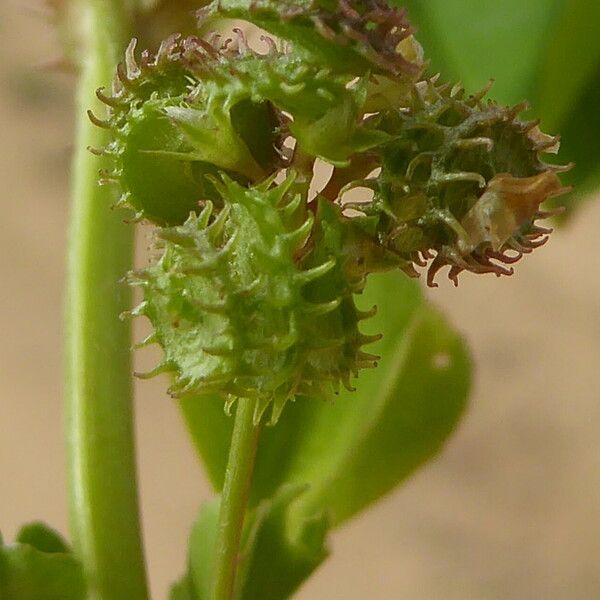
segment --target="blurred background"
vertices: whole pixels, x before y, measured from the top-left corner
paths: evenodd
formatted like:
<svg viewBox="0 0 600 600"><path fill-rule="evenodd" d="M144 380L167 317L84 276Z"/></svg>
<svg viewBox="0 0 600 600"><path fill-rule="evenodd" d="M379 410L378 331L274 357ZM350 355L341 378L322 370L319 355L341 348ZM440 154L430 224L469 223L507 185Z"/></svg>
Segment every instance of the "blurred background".
<svg viewBox="0 0 600 600"><path fill-rule="evenodd" d="M332 556L296 597L300 600L391 600L516 599L587 600L600 597L600 386L598 375L600 356L600 255L597 248L600 203L592 200L577 210L546 247L520 263L513 278L463 276L458 290L445 283L429 294L466 336L475 358L475 383L468 414L442 454L381 503L331 537ZM0 0L0 176L2 195L0 238L0 529L10 541L21 523L40 518L66 534L68 529L61 411L62 341L62 303L72 125L73 75L56 68L61 58L55 35L38 3L18 0ZM137 426L143 518L153 598L165 598L168 585L184 571L188 529L201 503L212 495L174 406L164 393L163 381L138 383ZM548 23L534 26L528 37L509 20L503 31L505 45L512 34L520 53L547 34ZM457 69L458 35L434 39L435 23L422 34L448 60L450 73ZM501 99L520 93L520 87L502 87L501 77L514 67L529 84L517 56L508 56L499 70L483 77L498 76ZM477 41L464 34L465 53L480 71L493 70L488 53L472 56ZM600 93L598 84L580 85L567 109L586 110L583 101ZM589 111L586 135L600 127L598 113ZM472 67L463 77L468 87L482 83ZM525 9L529 13L540 2L531 2ZM139 247L146 247L142 231Z"/></svg>

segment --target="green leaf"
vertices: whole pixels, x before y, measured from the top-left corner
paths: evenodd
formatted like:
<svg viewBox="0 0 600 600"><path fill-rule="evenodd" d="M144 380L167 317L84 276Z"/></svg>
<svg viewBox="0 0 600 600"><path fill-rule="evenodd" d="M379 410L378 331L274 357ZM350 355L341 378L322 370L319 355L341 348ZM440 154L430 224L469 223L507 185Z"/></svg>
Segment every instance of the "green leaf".
<svg viewBox="0 0 600 600"><path fill-rule="evenodd" d="M291 508L306 491L306 486L285 486L270 499L262 501L246 518L234 600L282 600L289 597L299 586L321 563L326 557L325 538L329 524L323 514L295 520L294 527L290 526ZM206 600L210 598L211 583L214 565L213 552L217 533L220 502L217 498L202 507L191 533L189 547L188 574L171 589L171 600Z"/></svg>
<svg viewBox="0 0 600 600"><path fill-rule="evenodd" d="M552 32L552 43L548 45L543 57L539 90L539 110L544 123L552 129L559 128L562 123L569 120L569 112L574 110L573 102L584 95L590 82L598 82L600 62L600 37L596 34L600 20L600 3L587 0L563 0L564 6Z"/></svg>
<svg viewBox="0 0 600 600"><path fill-rule="evenodd" d="M272 499L261 502L255 512L247 537L239 570L239 587L237 591L237 600L282 600L291 596L299 587L325 559L328 554L325 544L326 535L330 524L324 512L314 513L309 517L305 516L291 524L290 515L294 505L306 492L306 486L295 486L289 485L283 487Z"/></svg>
<svg viewBox="0 0 600 600"><path fill-rule="evenodd" d="M458 421L463 411L469 386L470 372L468 355L460 338L436 311L424 299L417 285L401 273L375 276L367 287L362 308L379 305L378 315L368 321L371 333L384 332L384 338L373 350L383 357L378 368L362 374L358 380L356 392L344 392L333 402L302 398L287 406L276 426L264 429L259 447L252 493L254 506L287 483L308 484L311 488L297 503L298 518L330 510L335 523L342 522L392 489L439 449ZM231 426L223 411L222 399L185 400L184 413L197 448L205 461L210 477L218 490L221 486Z"/></svg>
<svg viewBox="0 0 600 600"><path fill-rule="evenodd" d="M469 372L469 361L462 342L447 325L439 313L424 308L415 315L405 338L394 348L389 370L382 375L382 383L375 397L364 393L359 401L366 414L363 424L354 428L352 437L348 436L336 461L325 465L307 496L304 510L330 509L336 524L343 522L394 488L424 462L436 453L453 429L462 413L468 388ZM339 411L333 411L319 423L322 431L335 427L341 416ZM300 464L291 477L303 478L304 465Z"/></svg>
<svg viewBox="0 0 600 600"><path fill-rule="evenodd" d="M198 600L198 599L193 588L193 584L188 573L183 578L171 587L169 594L169 600Z"/></svg>
<svg viewBox="0 0 600 600"><path fill-rule="evenodd" d="M557 198L555 204L559 206L566 206L569 211L567 217L580 205L600 189L600 120L595 116L600 105L600 63L594 76L589 82L582 94L575 102L558 129L561 133L561 143L560 162L571 161L575 163L575 168L561 178L565 184L576 186L571 194Z"/></svg>
<svg viewBox="0 0 600 600"><path fill-rule="evenodd" d="M34 523L23 528L18 535L16 544L6 546L0 541L0 599L5 600L83 600L85 596L85 586L81 566L68 550L66 544L58 534L40 523Z"/></svg>
<svg viewBox="0 0 600 600"><path fill-rule="evenodd" d="M424 47L426 56L431 58L433 70L441 70L445 79L461 80L467 90L472 92L482 87L491 79L497 80L494 93L501 102L518 102L528 95L537 77L536 72L549 42L548 30L559 13L565 0L504 0L500 3L496 0L431 0L425 3L420 0L392 0L391 4L404 5L409 9L410 20L417 28L417 37Z"/></svg>
<svg viewBox="0 0 600 600"><path fill-rule="evenodd" d="M571 114L569 119L564 126L565 136L564 144L565 154L575 162L576 167L571 176L566 181L578 186L576 190L575 199L587 194L596 193L600 187L600 120L593 117L600 104L600 65L598 65L596 77L589 85Z"/></svg>
<svg viewBox="0 0 600 600"><path fill-rule="evenodd" d="M16 542L22 544L29 545L42 552L49 553L68 553L69 549L64 539L57 532L40 522L33 522L22 527L16 537Z"/></svg>
<svg viewBox="0 0 600 600"><path fill-rule="evenodd" d="M595 33L600 20L600 3L583 0L565 0L565 7L553 30L553 42L548 48L541 69L541 79L538 93L540 114L543 124L552 131L560 132L562 140L560 156L563 162L572 161L577 167L564 178L565 182L575 186L575 191L567 198L558 198L558 205L566 204L571 210L600 188L600 123L596 115L600 101L600 39Z"/></svg>
<svg viewBox="0 0 600 600"><path fill-rule="evenodd" d="M220 506L220 499L216 498L202 506L198 517L192 528L189 545L189 555L188 560L189 578L197 600L209 600L214 564L214 552L216 540Z"/></svg>

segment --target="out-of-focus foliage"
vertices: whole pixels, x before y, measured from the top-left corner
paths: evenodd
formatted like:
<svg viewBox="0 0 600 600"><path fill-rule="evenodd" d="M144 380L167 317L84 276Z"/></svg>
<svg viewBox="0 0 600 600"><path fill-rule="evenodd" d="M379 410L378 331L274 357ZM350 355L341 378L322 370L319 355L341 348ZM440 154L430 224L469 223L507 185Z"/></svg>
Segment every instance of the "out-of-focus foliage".
<svg viewBox="0 0 600 600"><path fill-rule="evenodd" d="M576 189L570 196L561 198L559 203L572 210L600 186L600 119L596 116L600 102L600 37L596 34L600 19L600 3L593 0L478 0L430 0L425 3L420 0L392 0L393 5L408 6L411 22L416 26L418 39L427 49L433 71L441 70L448 79L460 79L468 90L476 90L492 78L498 80L492 94L502 103L513 103L528 98L533 108L533 116L540 117L546 131L562 133L561 161L575 161L577 167L563 179L565 183L575 184Z"/></svg>
<svg viewBox="0 0 600 600"><path fill-rule="evenodd" d="M0 536L0 599L5 600L83 600L85 596L85 585L81 566L72 554L64 541L57 533L40 523L33 523L23 527L18 533L14 544L5 545Z"/></svg>
<svg viewBox="0 0 600 600"><path fill-rule="evenodd" d="M325 536L329 525L327 515L323 513L307 518L303 515L292 522L289 517L297 501L306 491L307 486L297 485L286 485L272 497L263 501L246 516L236 587L233 595L236 600L283 600L291 596L304 580L318 567L328 554L325 544ZM220 499L216 498L202 507L192 530L189 541L188 572L171 590L171 600L210 600L210 586L214 567L212 552L217 533Z"/></svg>

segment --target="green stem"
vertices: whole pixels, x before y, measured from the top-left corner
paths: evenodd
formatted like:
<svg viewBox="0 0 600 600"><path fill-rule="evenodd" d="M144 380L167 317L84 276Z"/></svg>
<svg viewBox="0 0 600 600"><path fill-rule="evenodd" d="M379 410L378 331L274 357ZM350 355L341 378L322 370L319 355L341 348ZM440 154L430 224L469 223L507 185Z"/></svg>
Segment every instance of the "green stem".
<svg viewBox="0 0 600 600"><path fill-rule="evenodd" d="M90 598L105 600L145 600L148 596L139 518L134 445L130 343L130 325L120 321L119 315L130 306L130 293L119 281L133 264L133 227L123 223L123 215L109 209L114 202L113 191L97 186L98 168L109 166L86 150L86 146L101 147L107 143L107 132L90 124L85 111L91 107L101 116L102 110L95 98L95 89L110 82L116 65L130 35L131 18L122 0L79 0L73 2L73 29L78 39L81 74L76 105L77 115L76 148L73 165L73 186L69 243L66 321L66 418L70 489L71 528L75 549L84 567Z"/></svg>
<svg viewBox="0 0 600 600"><path fill-rule="evenodd" d="M254 424L255 401L248 399L238 400L232 439L222 495L216 543L214 578L211 600L231 600L233 594L243 526L250 490L260 430L260 426Z"/></svg>

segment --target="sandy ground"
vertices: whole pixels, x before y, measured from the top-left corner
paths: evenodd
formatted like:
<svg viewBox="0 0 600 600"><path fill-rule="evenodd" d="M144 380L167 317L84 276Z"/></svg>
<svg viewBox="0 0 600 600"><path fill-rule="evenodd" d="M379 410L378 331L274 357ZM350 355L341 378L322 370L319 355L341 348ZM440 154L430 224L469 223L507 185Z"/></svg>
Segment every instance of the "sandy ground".
<svg viewBox="0 0 600 600"><path fill-rule="evenodd" d="M390 497L332 537L333 556L297 596L299 600L394 600L408 598L416 600L588 600L600 597L600 387L597 370L600 357L600 282L597 246L600 204L591 202L566 230L555 235L547 247L519 265L513 279L466 276L457 291L446 284L431 294L468 338L477 362L475 388L468 417L441 456ZM21 522L40 518L67 532L65 476L61 422L61 308L64 267L68 167L71 133L71 84L67 76L48 73L41 67L58 57L51 30L20 1L0 1L0 179L3 191L0 227L0 528L9 540ZM211 495L189 445L179 417L158 383L138 386L138 431L144 526L154 598L165 599L167 586L183 569L187 531L200 503Z"/></svg>

